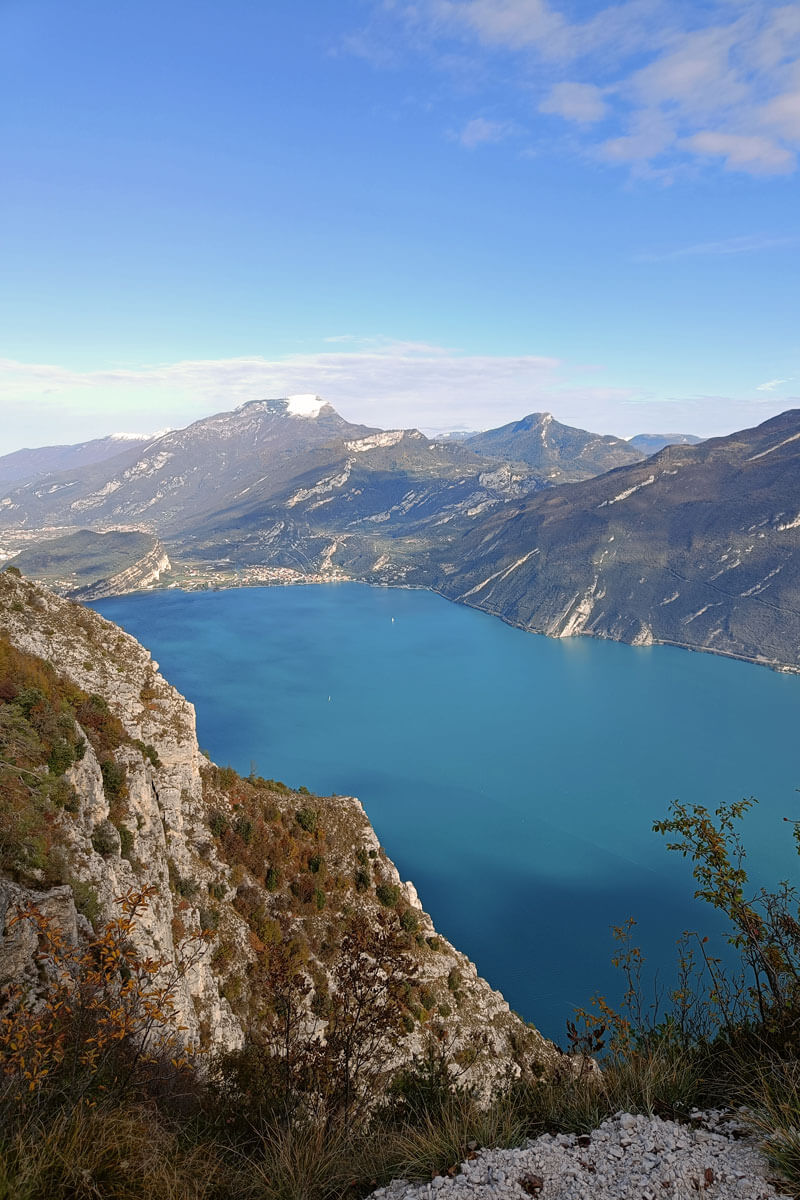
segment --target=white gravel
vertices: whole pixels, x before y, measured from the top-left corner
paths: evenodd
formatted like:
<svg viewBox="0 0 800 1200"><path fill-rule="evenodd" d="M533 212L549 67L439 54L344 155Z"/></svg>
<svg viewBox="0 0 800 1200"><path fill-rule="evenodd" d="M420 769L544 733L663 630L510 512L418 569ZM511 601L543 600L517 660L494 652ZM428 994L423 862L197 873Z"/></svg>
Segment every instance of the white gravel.
<svg viewBox="0 0 800 1200"><path fill-rule="evenodd" d="M447 1200L503 1198L522 1200L532 1196L545 1200L694 1200L698 1197L716 1200L790 1200L769 1179L775 1176L757 1145L734 1120L719 1111L692 1114L691 1125L623 1113L607 1120L590 1135L543 1135L517 1150L483 1150L471 1155L454 1177L438 1177L420 1185L398 1180L372 1194L373 1200Z"/></svg>

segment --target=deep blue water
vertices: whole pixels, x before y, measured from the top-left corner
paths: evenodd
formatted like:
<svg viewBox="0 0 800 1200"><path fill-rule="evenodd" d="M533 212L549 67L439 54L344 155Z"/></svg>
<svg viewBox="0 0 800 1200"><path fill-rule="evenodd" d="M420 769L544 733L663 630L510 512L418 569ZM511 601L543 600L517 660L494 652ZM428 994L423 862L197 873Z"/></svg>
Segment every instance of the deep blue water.
<svg viewBox="0 0 800 1200"><path fill-rule="evenodd" d="M434 594L347 584L187 593L166 591L116 598L95 605L150 648L167 678L196 704L200 745L218 762L321 792L358 795L402 877L412 879L439 929L470 956L516 1010L559 1041L572 1005L587 1004L593 991L619 995L618 975L610 966L610 926L635 916L639 941L666 983L672 969L675 939L686 928L715 930L714 914L693 899L689 869L650 829L674 798L713 806L754 794L761 802L744 827L755 873L766 882L796 876L798 862L784 816L799 816L797 734L800 724L800 679L727 659L663 647L641 648L587 639L557 641L519 631L486 614L452 604Z"/></svg>

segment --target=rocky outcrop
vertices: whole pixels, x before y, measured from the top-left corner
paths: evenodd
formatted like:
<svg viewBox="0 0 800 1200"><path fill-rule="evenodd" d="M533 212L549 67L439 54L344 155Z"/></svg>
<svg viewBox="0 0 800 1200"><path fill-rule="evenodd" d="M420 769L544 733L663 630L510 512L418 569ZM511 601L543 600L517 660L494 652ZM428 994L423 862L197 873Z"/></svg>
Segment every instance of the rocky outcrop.
<svg viewBox="0 0 800 1200"><path fill-rule="evenodd" d="M31 903L51 915L72 940L115 913L115 898L132 889L156 889L136 932L143 950L155 958L177 964L187 943L207 929L210 938L181 982L176 1006L188 1040L221 1049L237 1047L268 1003L263 989L270 944L300 942L309 985L308 1020L324 1038L324 997L336 984L330 961L347 919L358 912L377 927L390 919L416 967L407 995L406 1036L396 1048L398 1062L422 1050L435 1024L464 1066L465 1078L486 1086L503 1074L554 1058L556 1049L514 1015L468 959L437 934L411 883L403 882L380 845L359 801L351 797L310 797L268 780L245 780L210 763L197 747L194 707L162 678L148 651L110 621L7 571L0 575L0 636L16 649L50 664L96 708L104 703L123 728L111 758L99 758L87 729L85 752L64 773L77 799L47 816L54 836L45 863L16 870L12 856L0 881L0 982L34 980L32 935L11 922L13 912ZM109 774L117 780L116 791L109 795Z"/></svg>
<svg viewBox="0 0 800 1200"><path fill-rule="evenodd" d="M157 540L153 547L146 555L126 569L106 578L97 581L86 587L74 590L70 594L73 598L83 600L94 600L152 587L160 583L163 575L171 570L171 562L163 545Z"/></svg>

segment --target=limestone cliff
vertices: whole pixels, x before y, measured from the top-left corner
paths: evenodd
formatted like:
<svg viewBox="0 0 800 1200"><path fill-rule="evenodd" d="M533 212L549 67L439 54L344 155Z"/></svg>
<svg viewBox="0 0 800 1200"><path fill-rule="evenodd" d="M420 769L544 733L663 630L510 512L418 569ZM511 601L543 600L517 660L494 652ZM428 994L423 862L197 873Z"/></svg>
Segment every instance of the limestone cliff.
<svg viewBox="0 0 800 1200"><path fill-rule="evenodd" d="M511 1012L501 995L480 978L474 965L437 934L412 885L401 881L356 798L299 794L272 780L239 778L230 768L217 768L198 750L193 706L163 679L148 650L101 616L9 572L0 573L0 650L5 656L0 691L0 988L11 979L34 979L32 934L9 922L18 905L32 900L75 938L114 913L114 898L130 888L156 887L138 934L147 953L174 961L185 939L206 929L214 935L180 986L179 1012L189 1040L220 1048L236 1048L269 1007L268 966L274 946L296 943L308 983L308 1019L324 1037L326 996L337 986L330 966L346 920L358 912L375 926L390 921L417 970L406 992L405 1037L397 1049L398 1062L421 1050L434 1027L464 1064L465 1078L481 1083L555 1057L555 1049Z"/></svg>
<svg viewBox="0 0 800 1200"><path fill-rule="evenodd" d="M75 598L82 600L94 600L155 586L161 582L163 575L171 570L171 563L165 548L159 541L155 540L153 547L140 559L125 569L107 577L97 580L87 587L75 590L70 594Z"/></svg>
<svg viewBox="0 0 800 1200"><path fill-rule="evenodd" d="M87 529L70 532L48 529L17 531L15 538L24 547L5 564L16 567L24 576L42 584L59 594L82 600L89 600L154 586L159 583L163 574L172 568L164 546L150 532L137 528L127 529L113 528L104 532Z"/></svg>

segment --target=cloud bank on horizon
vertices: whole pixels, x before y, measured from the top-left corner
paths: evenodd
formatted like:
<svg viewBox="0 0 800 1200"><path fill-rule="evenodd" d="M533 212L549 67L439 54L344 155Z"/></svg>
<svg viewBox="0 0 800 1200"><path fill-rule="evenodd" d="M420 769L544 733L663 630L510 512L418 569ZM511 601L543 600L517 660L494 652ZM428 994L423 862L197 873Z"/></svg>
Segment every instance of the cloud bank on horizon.
<svg viewBox="0 0 800 1200"><path fill-rule="evenodd" d="M505 424L534 411L551 411L561 423L625 437L644 432L683 432L712 437L757 423L800 402L778 389L792 381L777 379L755 386L747 397L700 396L663 399L639 390L602 385L596 369L575 367L550 357L457 355L444 348L385 340L368 349L338 350L271 361L261 357L193 361L83 372L59 366L0 360L0 399L6 418L0 437L0 453L47 444L72 444L120 431L150 434L157 429L181 427L218 411L225 411L256 399L318 393L350 421L386 428L417 427L431 435L453 430L478 430ZM341 344L355 339L340 336L329 340Z"/></svg>

